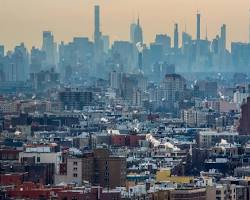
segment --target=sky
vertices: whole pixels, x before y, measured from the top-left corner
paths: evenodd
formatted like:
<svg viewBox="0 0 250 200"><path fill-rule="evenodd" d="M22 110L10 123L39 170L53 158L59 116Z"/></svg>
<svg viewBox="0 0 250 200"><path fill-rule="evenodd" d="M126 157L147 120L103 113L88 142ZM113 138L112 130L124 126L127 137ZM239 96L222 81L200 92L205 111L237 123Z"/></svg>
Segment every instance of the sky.
<svg viewBox="0 0 250 200"><path fill-rule="evenodd" d="M227 26L228 46L229 48L231 40L236 41L248 42L249 16L250 0L0 0L0 44L4 44L9 51L17 44L23 42L30 48L33 46L40 47L42 39L42 30L49 30L53 32L57 42L64 41L71 41L74 36L85 36L93 38L94 5L100 5L101 9L101 31L105 34L110 35L111 40L129 40L129 24L139 16L144 33L145 42L149 43L153 41L156 33L166 33L173 36L174 23L179 23L180 31L185 30L194 36L196 31L196 14L198 10L201 14L201 36L205 39L205 31L207 26L209 40L219 33L220 27L224 22Z"/></svg>

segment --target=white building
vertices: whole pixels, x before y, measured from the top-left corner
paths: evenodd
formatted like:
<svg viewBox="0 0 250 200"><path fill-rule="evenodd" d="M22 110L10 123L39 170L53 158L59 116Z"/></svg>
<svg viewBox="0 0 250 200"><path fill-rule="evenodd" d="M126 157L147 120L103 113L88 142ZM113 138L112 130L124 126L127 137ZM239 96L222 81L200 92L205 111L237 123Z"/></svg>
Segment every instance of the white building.
<svg viewBox="0 0 250 200"><path fill-rule="evenodd" d="M55 165L55 172L58 173L59 171L59 166L62 161L62 156L61 152L56 152L53 150L56 145L57 144L53 145L53 144L49 146L47 145L28 146L25 147L25 151L19 153L19 162L23 163L24 162L32 160L35 163L51 163Z"/></svg>
<svg viewBox="0 0 250 200"><path fill-rule="evenodd" d="M233 102L236 103L237 107L237 109L240 109L241 104L245 101L248 99L246 98L250 95L248 93L244 93L239 91L235 91L237 92L234 92L233 98Z"/></svg>

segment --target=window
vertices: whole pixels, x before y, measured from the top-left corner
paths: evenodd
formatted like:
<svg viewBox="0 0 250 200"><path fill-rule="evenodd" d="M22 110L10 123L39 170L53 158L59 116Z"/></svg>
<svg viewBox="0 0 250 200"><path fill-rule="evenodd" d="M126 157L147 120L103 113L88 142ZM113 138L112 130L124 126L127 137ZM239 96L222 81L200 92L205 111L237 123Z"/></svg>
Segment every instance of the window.
<svg viewBox="0 0 250 200"><path fill-rule="evenodd" d="M37 162L40 162L40 157L37 157Z"/></svg>
<svg viewBox="0 0 250 200"><path fill-rule="evenodd" d="M76 171L77 171L77 167L74 167L73 170Z"/></svg>
<svg viewBox="0 0 250 200"><path fill-rule="evenodd" d="M78 165L78 163L77 162L73 162L73 165Z"/></svg>
<svg viewBox="0 0 250 200"><path fill-rule="evenodd" d="M73 177L77 177L77 173L75 173L74 172Z"/></svg>

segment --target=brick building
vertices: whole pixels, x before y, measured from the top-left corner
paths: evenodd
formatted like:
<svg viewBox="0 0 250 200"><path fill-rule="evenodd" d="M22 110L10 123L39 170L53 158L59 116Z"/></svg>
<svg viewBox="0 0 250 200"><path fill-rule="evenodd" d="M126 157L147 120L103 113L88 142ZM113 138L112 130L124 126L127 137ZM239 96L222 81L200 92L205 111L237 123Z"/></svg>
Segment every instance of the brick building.
<svg viewBox="0 0 250 200"><path fill-rule="evenodd" d="M85 153L81 155L74 156L70 155L67 157L66 162L62 164L60 174L55 176L55 183L58 184L63 182L68 183L74 183L81 186L85 180L94 185L110 188L120 187L125 185L126 177L126 158L117 156L111 155L107 149L98 148L91 152Z"/></svg>
<svg viewBox="0 0 250 200"><path fill-rule="evenodd" d="M241 117L239 121L238 131L240 135L249 135L250 133L250 122L249 124L250 120L250 97L248 97L246 102L243 104L242 103L241 110Z"/></svg>

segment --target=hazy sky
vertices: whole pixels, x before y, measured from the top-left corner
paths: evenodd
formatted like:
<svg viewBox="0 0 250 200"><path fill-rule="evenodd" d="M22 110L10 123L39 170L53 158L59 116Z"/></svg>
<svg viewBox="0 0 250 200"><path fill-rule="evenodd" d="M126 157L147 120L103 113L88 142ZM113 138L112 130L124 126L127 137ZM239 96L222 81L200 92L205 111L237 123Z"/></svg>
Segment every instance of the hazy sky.
<svg viewBox="0 0 250 200"><path fill-rule="evenodd" d="M40 47L42 30L52 30L58 42L62 40L68 41L72 40L73 36L88 36L92 38L93 34L93 6L98 3L101 7L101 29L104 34L110 35L112 40L120 39L125 40L129 38L129 25L139 14L144 32L144 37L146 42L152 42L156 33L167 33L172 36L173 34L173 24L177 21L180 25L180 30L184 30L186 24L187 31L195 36L196 26L196 17L195 15L198 9L202 16L201 20L202 26L202 37L205 37L205 28L207 24L209 38L214 37L219 31L221 24L227 24L228 36L229 41L233 40L240 41L248 41L249 14L250 0L98 0L4 0L0 0L0 44L5 44L9 50L16 44L21 42L25 42L29 48L33 45Z"/></svg>

